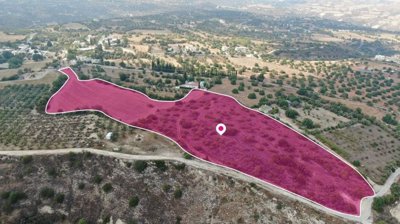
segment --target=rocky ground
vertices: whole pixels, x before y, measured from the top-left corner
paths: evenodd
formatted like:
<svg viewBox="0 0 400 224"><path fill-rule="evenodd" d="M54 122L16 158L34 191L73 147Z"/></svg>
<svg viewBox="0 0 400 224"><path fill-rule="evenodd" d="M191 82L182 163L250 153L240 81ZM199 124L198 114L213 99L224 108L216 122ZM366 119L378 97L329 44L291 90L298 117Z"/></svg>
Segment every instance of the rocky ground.
<svg viewBox="0 0 400 224"><path fill-rule="evenodd" d="M89 153L79 154L71 154L62 156L50 156L0 157L0 223L184 223L350 223L341 219L327 215L301 203L269 192L255 185L203 170L196 169L176 162L161 162L124 161L107 157L96 156Z"/></svg>

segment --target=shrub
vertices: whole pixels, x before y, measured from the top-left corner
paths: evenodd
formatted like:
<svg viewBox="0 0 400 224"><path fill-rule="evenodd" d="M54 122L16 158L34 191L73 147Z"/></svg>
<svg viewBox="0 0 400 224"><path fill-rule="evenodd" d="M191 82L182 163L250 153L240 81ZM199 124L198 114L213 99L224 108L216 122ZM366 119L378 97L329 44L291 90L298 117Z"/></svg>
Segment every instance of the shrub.
<svg viewBox="0 0 400 224"><path fill-rule="evenodd" d="M18 191L10 191L8 195L8 199L11 204L15 204L16 203L19 201L24 199L27 198L26 194L22 192Z"/></svg>
<svg viewBox="0 0 400 224"><path fill-rule="evenodd" d="M5 200L9 198L10 192L8 191L4 192L2 192L0 196L3 200Z"/></svg>
<svg viewBox="0 0 400 224"><path fill-rule="evenodd" d="M64 194L60 193L58 193L57 195L56 193L55 200L56 202L60 204L64 202L64 198L65 198Z"/></svg>
<svg viewBox="0 0 400 224"><path fill-rule="evenodd" d="M22 163L26 165L27 164L31 163L33 160L33 156L29 155L30 156L23 156L22 159Z"/></svg>
<svg viewBox="0 0 400 224"><path fill-rule="evenodd" d="M167 170L168 168L165 163L165 161L157 160L159 161L155 161L155 166L156 164L157 169L163 172Z"/></svg>
<svg viewBox="0 0 400 224"><path fill-rule="evenodd" d="M48 198L46 199L54 197L55 193L55 192L52 188L46 187L45 187L41 189L40 193L40 197L44 198Z"/></svg>
<svg viewBox="0 0 400 224"><path fill-rule="evenodd" d="M186 165L184 163L180 163L178 164L174 164L175 169L176 169L180 171L185 169Z"/></svg>
<svg viewBox="0 0 400 224"><path fill-rule="evenodd" d="M239 92L239 90L235 88L235 89L232 90L233 95L234 94L238 94Z"/></svg>
<svg viewBox="0 0 400 224"><path fill-rule="evenodd" d="M193 158L193 156L185 152L184 152L183 156L184 158L189 160Z"/></svg>
<svg viewBox="0 0 400 224"><path fill-rule="evenodd" d="M88 224L88 222L83 218L81 218L78 222L78 224Z"/></svg>
<svg viewBox="0 0 400 224"><path fill-rule="evenodd" d="M100 184L103 179L100 175L96 175L93 180L95 182L93 183Z"/></svg>
<svg viewBox="0 0 400 224"><path fill-rule="evenodd" d="M397 183L393 183L395 184L392 184L390 189L391 193L392 194L397 198L399 198L400 196L400 185Z"/></svg>
<svg viewBox="0 0 400 224"><path fill-rule="evenodd" d="M57 176L57 173L55 168L53 167L51 167L47 172L47 173L50 177L54 177L53 178Z"/></svg>
<svg viewBox="0 0 400 224"><path fill-rule="evenodd" d="M81 183L78 183L78 189L82 190L83 189L85 188L85 184L83 182L79 182Z"/></svg>
<svg viewBox="0 0 400 224"><path fill-rule="evenodd" d="M113 189L112 184L111 183L107 183L105 184L104 184L102 188L105 193L108 193L112 191Z"/></svg>
<svg viewBox="0 0 400 224"><path fill-rule="evenodd" d="M135 197L131 197L129 201L129 206L135 208L133 207L137 207L139 203L140 200L139 199L137 196L133 196Z"/></svg>
<svg viewBox="0 0 400 224"><path fill-rule="evenodd" d="M281 210L283 207L283 203L282 202L278 202L276 206L276 209Z"/></svg>
<svg viewBox="0 0 400 224"><path fill-rule="evenodd" d="M312 120L308 118L304 119L302 122L302 126L306 127L307 129L311 129L315 127L315 126Z"/></svg>
<svg viewBox="0 0 400 224"><path fill-rule="evenodd" d="M353 165L357 167L359 167L361 164L362 163L358 160L356 160L352 162Z"/></svg>
<svg viewBox="0 0 400 224"><path fill-rule="evenodd" d="M373 201L372 208L377 211L379 212L383 212L385 206L390 205L391 205L396 202L399 198L400 194L400 185L396 183L394 183L393 185L392 183L390 190L391 190L391 194L382 196L383 197L375 197Z"/></svg>
<svg viewBox="0 0 400 224"><path fill-rule="evenodd" d="M183 193L181 189L179 188L177 188L174 193L174 197L177 199L181 198L183 195Z"/></svg>
<svg viewBox="0 0 400 224"><path fill-rule="evenodd" d="M142 160L138 161L135 161L134 164L134 168L137 172L141 173L146 169L148 165L146 161L141 161Z"/></svg>
<svg viewBox="0 0 400 224"><path fill-rule="evenodd" d="M256 99L257 97L255 93L250 93L248 96L249 99Z"/></svg>
<svg viewBox="0 0 400 224"><path fill-rule="evenodd" d="M297 111L292 109L288 109L287 111L286 109L285 115L289 118L294 119L299 115Z"/></svg>
<svg viewBox="0 0 400 224"><path fill-rule="evenodd" d="M164 184L163 187L162 186L164 192L169 192L172 187L170 185L166 184Z"/></svg>

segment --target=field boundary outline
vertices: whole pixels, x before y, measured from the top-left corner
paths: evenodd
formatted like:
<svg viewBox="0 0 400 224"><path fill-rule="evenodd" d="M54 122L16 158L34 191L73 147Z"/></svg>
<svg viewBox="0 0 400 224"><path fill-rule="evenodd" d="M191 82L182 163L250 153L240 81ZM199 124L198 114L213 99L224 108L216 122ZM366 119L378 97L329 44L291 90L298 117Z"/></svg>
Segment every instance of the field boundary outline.
<svg viewBox="0 0 400 224"><path fill-rule="evenodd" d="M369 198L373 198L376 194L375 190L368 181L353 165L342 158L335 152L331 150L327 146L320 142L312 139L297 130L267 114L265 114L255 109L245 106L232 96L207 90L199 89L192 89L183 97L181 99L168 101L162 100L152 99L147 95L139 91L118 85L109 81L104 80L99 78L94 78L86 80L80 80L79 77L74 70L70 67L65 67L58 70L62 74L67 76L67 80L65 82L49 99L46 104L45 110L46 114L52 115L73 113L78 112L99 112L112 119L118 122L131 127L151 132L166 138L170 140L177 145L178 145L181 150L187 153L197 159L204 162L240 173L243 175L256 179L268 185L293 195L320 206L342 216L348 216L360 218L362 213L362 204L363 200ZM192 154L185 149L173 139L165 135L155 131L148 129L136 126L126 123L121 120L116 119L102 111L97 109L81 109L68 111L58 112L47 112L48 105L54 96L61 91L70 79L69 75L63 71L68 69L72 71L78 81L83 82L93 81L96 80L108 83L118 88L123 89L129 90L136 93L140 94L152 101L163 102L178 102L186 98L191 92L195 90L215 94L233 99L237 103L244 108L254 111L270 118L282 125L290 129L300 135L304 137L308 140L319 146L349 166L359 174L373 191L373 195L364 197L360 200L359 209L359 214L357 215L342 212L335 210L303 196L288 190L284 188L243 172L227 166L214 163L198 157Z"/></svg>

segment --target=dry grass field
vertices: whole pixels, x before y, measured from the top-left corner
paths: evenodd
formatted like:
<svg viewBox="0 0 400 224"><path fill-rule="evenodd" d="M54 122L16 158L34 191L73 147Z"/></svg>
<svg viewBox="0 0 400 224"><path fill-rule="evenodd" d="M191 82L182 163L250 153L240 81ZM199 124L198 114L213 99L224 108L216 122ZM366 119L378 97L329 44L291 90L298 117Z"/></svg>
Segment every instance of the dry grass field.
<svg viewBox="0 0 400 224"><path fill-rule="evenodd" d="M14 42L16 41L25 39L27 37L24 35L11 35L0 31L0 42Z"/></svg>

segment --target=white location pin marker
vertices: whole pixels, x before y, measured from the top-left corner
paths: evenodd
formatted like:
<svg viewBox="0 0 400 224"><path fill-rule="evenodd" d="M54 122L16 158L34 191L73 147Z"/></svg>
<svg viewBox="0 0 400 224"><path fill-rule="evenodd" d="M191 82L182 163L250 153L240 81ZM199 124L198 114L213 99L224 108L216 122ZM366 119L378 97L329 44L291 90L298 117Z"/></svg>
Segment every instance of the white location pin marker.
<svg viewBox="0 0 400 224"><path fill-rule="evenodd" d="M221 123L217 125L216 128L217 133L222 136L226 131L226 126L223 124Z"/></svg>

